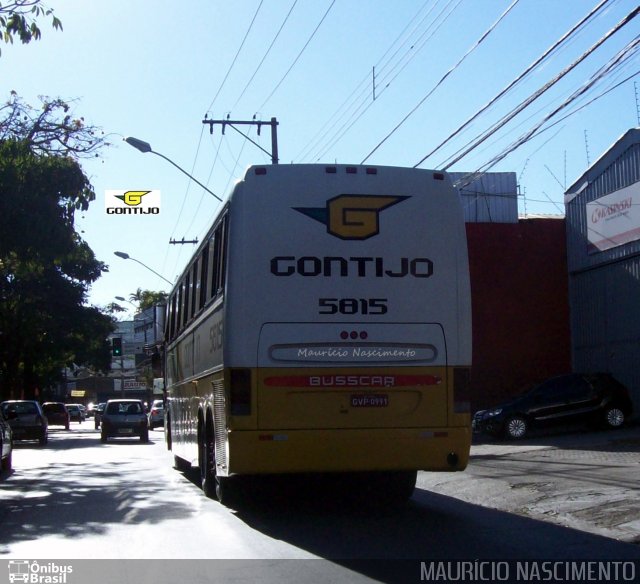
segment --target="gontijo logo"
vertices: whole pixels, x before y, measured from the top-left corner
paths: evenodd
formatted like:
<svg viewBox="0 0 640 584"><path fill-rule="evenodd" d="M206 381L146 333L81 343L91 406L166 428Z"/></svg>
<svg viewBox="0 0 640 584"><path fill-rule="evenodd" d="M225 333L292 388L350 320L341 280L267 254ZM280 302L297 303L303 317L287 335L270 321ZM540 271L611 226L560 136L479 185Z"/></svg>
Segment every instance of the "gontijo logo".
<svg viewBox="0 0 640 584"><path fill-rule="evenodd" d="M150 214L155 215L160 213L160 190L105 190L105 206L107 214Z"/></svg>
<svg viewBox="0 0 640 584"><path fill-rule="evenodd" d="M327 232L336 237L347 240L364 240L379 234L379 218L380 212L408 198L404 196L390 196L356 195L343 194L327 201L326 208L293 208L297 211L322 223L327 226Z"/></svg>

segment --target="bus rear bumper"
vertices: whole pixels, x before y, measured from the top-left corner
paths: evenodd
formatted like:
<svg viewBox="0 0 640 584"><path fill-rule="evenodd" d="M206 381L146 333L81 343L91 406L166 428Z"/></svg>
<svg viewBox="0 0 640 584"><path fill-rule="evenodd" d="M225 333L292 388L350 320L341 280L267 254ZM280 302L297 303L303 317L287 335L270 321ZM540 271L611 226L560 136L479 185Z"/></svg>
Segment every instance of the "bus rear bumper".
<svg viewBox="0 0 640 584"><path fill-rule="evenodd" d="M398 429L252 431L230 431L228 437L227 474L243 474L370 471L403 470L456 471L464 470L468 463L471 438L471 430L467 426L458 428Z"/></svg>

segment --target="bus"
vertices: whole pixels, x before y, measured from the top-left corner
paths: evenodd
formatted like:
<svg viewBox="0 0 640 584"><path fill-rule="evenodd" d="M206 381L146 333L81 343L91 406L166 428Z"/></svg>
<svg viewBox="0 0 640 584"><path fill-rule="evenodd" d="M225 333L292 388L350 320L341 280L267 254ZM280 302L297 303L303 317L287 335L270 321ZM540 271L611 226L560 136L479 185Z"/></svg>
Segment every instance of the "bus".
<svg viewBox="0 0 640 584"><path fill-rule="evenodd" d="M166 439L177 469L199 467L203 493L222 502L233 493L233 475L309 473L348 473L373 479L389 500L407 500L415 488L417 471L461 471L468 463L471 435L467 389L471 356L471 303L466 235L461 202L446 172L383 166L301 164L252 166L238 182L169 295L165 333Z"/></svg>

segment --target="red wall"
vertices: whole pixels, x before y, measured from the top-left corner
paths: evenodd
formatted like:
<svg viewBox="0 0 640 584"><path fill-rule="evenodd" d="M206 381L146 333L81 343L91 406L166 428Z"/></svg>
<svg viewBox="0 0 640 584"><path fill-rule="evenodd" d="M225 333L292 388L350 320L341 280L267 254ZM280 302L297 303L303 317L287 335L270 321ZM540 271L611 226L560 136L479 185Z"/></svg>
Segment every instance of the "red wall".
<svg viewBox="0 0 640 584"><path fill-rule="evenodd" d="M571 370L567 264L566 259L565 221L560 219L528 219L515 224L467 223L467 230L472 294L473 348L471 379L471 393L472 411L496 404L519 393L530 384Z"/></svg>

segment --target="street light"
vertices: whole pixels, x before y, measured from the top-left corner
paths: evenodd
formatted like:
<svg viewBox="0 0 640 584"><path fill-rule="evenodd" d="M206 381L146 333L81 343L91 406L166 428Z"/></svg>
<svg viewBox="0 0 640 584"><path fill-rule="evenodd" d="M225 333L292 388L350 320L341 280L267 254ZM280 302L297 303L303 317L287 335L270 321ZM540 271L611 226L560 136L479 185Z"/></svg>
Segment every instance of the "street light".
<svg viewBox="0 0 640 584"><path fill-rule="evenodd" d="M167 161L199 185L206 191L217 199L222 203L222 199L207 187L186 171L166 156L158 152L152 150L151 146L148 142L132 137L128 137L123 140L141 152L146 153L150 152L162 158Z"/></svg>
<svg viewBox="0 0 640 584"><path fill-rule="evenodd" d="M132 257L128 254L124 252L116 251L115 250L114 254L119 257L126 260L130 259L138 263L159 277L165 281L170 285L173 286L173 283L163 276L142 262Z"/></svg>

